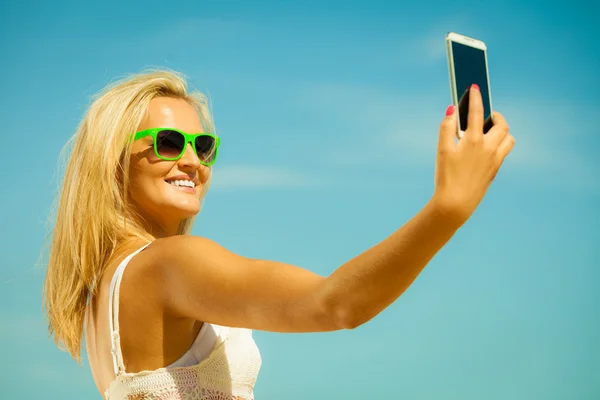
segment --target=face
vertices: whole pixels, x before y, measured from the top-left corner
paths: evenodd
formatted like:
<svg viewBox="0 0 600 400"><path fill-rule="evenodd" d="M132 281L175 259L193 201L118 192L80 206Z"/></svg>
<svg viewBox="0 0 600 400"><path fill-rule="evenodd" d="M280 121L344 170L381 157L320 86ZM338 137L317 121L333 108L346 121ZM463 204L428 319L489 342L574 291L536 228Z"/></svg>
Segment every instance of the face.
<svg viewBox="0 0 600 400"><path fill-rule="evenodd" d="M200 210L202 192L210 177L211 169L201 164L190 143L188 143L185 152L178 161L166 161L158 158L154 153L152 136L148 136L134 142L132 146L132 155L130 161L130 196L137 209L145 220L160 230L171 231L184 219L196 215ZM194 107L183 100L165 97L160 97L151 100L146 118L137 131L153 128L161 127L178 129L190 133L199 133L204 131L199 117ZM183 180L192 181L196 187L177 186L173 183Z"/></svg>

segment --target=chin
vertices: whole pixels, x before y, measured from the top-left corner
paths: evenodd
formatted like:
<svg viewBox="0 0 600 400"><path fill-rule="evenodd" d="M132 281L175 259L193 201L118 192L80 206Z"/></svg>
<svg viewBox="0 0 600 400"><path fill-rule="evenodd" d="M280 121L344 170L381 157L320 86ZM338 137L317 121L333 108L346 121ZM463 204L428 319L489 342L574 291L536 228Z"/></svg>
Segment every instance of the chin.
<svg viewBox="0 0 600 400"><path fill-rule="evenodd" d="M144 191L134 191L132 194L132 200L136 203L140 210L144 210L143 215L152 216L158 221L172 220L182 220L188 218L194 217L200 212L201 206L201 200L199 194L174 191L171 189L166 190L160 187L156 190Z"/></svg>
<svg viewBox="0 0 600 400"><path fill-rule="evenodd" d="M176 216L180 219L193 217L197 215L200 211L200 201L198 201L197 204L184 204L186 205L178 204L172 204L167 207L170 209L169 214Z"/></svg>
<svg viewBox="0 0 600 400"><path fill-rule="evenodd" d="M194 193L193 194L187 193L177 193L174 195L170 193L163 198L163 202L162 209L168 209L169 211L164 210L169 214L175 215L180 218L188 218L194 216L199 213L201 206L201 201L198 195ZM201 190L199 187L197 190Z"/></svg>
<svg viewBox="0 0 600 400"><path fill-rule="evenodd" d="M199 207L198 209L192 210L181 210L181 214L180 215L182 219L189 218L197 216L200 211Z"/></svg>

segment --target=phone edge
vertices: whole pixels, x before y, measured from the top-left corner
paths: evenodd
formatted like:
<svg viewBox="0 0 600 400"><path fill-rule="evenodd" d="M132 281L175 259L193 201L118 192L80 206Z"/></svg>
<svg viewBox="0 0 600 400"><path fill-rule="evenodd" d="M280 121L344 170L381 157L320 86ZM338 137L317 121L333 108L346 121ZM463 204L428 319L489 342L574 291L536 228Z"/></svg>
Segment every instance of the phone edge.
<svg viewBox="0 0 600 400"><path fill-rule="evenodd" d="M454 42L476 48L482 50L484 53L485 66L488 92L488 99L490 106L490 117L493 125L494 122L493 117L494 110L492 101L491 88L491 84L488 59L487 45L484 41L454 32L448 32L445 39L446 41L447 54L450 78L452 101L454 106L458 107L457 99L458 95L456 89L454 63L452 49L452 42ZM460 122L457 117L457 136L460 138L465 133L460 130Z"/></svg>
<svg viewBox="0 0 600 400"><path fill-rule="evenodd" d="M457 35L452 32L448 32L445 39L446 45L446 49L448 66L449 80L451 95L451 101L457 111L458 109L458 103L456 86L455 77L455 72L453 56L452 45L453 40L452 39L453 35ZM456 118L456 135L459 140L462 136L462 132L460 129L460 122L459 118Z"/></svg>

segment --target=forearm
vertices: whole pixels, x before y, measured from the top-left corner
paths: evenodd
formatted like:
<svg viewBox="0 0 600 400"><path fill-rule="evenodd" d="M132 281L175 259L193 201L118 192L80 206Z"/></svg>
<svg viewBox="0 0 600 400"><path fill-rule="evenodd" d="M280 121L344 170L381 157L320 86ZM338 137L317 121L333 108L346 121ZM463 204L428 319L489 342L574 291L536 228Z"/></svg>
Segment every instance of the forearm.
<svg viewBox="0 0 600 400"><path fill-rule="evenodd" d="M345 328L353 328L366 322L375 316L397 299L412 283L437 252L450 240L461 224L441 207L436 201L432 200L414 217L400 229L378 244L344 264L326 279L321 287L320 296L334 315L340 325Z"/></svg>

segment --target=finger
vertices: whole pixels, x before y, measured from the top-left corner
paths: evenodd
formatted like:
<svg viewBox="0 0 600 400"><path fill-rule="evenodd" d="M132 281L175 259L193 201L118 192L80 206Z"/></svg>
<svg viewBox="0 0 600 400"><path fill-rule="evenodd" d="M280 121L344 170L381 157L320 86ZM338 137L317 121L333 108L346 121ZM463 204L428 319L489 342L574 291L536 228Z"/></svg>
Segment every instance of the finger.
<svg viewBox="0 0 600 400"><path fill-rule="evenodd" d="M500 125L508 127L508 125L504 117L501 113L494 111L492 112L493 116L493 120L494 126L498 126Z"/></svg>
<svg viewBox="0 0 600 400"><path fill-rule="evenodd" d="M493 121L494 125L489 131L486 136L495 147L499 146L509 133L509 127L504 117L499 113L493 111Z"/></svg>
<svg viewBox="0 0 600 400"><path fill-rule="evenodd" d="M467 130L465 133L465 138L478 140L482 138L483 133L484 111L482 99L479 87L475 84L473 84L470 89L469 97L469 108L467 124Z"/></svg>
<svg viewBox="0 0 600 400"><path fill-rule="evenodd" d="M467 88L461 97L458 103L457 112L457 117L459 121L459 129L463 130L463 134L466 129L468 122L467 118L469 113L469 103L470 95L469 97L470 89L471 88Z"/></svg>
<svg viewBox="0 0 600 400"><path fill-rule="evenodd" d="M440 125L438 145L438 151L443 152L454 148L456 135L457 133L456 110L455 106L451 105L447 108L445 117L442 121Z"/></svg>
<svg viewBox="0 0 600 400"><path fill-rule="evenodd" d="M507 133L507 134L504 139L500 144L496 154L501 165L507 156L512 150L514 146L515 142L515 140L513 136Z"/></svg>

